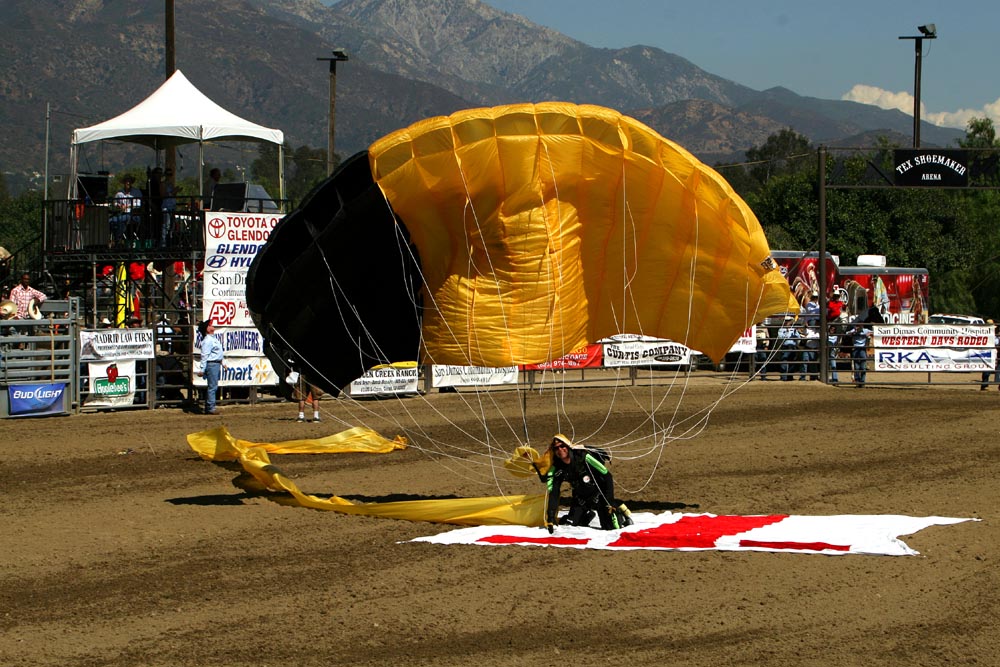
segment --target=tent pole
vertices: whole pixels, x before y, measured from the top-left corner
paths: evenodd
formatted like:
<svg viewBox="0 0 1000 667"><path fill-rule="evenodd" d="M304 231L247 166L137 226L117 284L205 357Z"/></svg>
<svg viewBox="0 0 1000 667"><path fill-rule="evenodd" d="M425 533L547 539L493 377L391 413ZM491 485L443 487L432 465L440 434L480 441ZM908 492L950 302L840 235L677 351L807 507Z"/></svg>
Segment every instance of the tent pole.
<svg viewBox="0 0 1000 667"><path fill-rule="evenodd" d="M203 179L205 162L204 161L204 144L203 140L199 139L199 168L198 172L199 192L199 198L202 204L202 208L204 209L204 196Z"/></svg>
<svg viewBox="0 0 1000 667"><path fill-rule="evenodd" d="M278 144L278 166L279 188L279 200L281 203L279 211L285 212L285 188L283 162L283 144Z"/></svg>

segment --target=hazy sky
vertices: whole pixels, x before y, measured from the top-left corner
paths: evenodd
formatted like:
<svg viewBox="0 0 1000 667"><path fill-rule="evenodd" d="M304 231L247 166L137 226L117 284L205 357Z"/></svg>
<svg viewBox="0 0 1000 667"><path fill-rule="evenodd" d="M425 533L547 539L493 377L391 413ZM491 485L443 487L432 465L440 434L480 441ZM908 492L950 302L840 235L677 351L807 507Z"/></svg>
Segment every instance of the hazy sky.
<svg viewBox="0 0 1000 667"><path fill-rule="evenodd" d="M969 118L988 116L1000 128L1000 3L996 0L825 0L703 0L699 2L664 0L482 0L491 6L525 17L592 46L612 48L643 44L682 56L704 70L758 90L782 85L801 95L832 99L849 99L912 113L915 64L914 41L897 38L919 34L918 25L936 24L938 39L924 40L921 84L922 120L963 129Z"/></svg>

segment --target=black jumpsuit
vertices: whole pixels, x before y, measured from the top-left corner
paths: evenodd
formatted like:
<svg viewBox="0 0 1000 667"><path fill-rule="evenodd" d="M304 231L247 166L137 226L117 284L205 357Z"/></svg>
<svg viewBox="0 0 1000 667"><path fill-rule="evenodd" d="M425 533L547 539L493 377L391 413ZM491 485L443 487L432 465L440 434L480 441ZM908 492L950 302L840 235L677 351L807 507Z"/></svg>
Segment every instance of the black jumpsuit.
<svg viewBox="0 0 1000 667"><path fill-rule="evenodd" d="M569 512L560 523L578 526L588 526L596 511L600 520L601 528L607 530L618 528L614 513L608 507L617 507L618 503L614 499L614 484L611 472L598 458L586 450L570 448L570 461L567 465L557 457L553 457L553 464L546 476L546 484L548 493L546 517L548 524L554 524L559 504L561 485L567 481L572 489L572 500Z"/></svg>

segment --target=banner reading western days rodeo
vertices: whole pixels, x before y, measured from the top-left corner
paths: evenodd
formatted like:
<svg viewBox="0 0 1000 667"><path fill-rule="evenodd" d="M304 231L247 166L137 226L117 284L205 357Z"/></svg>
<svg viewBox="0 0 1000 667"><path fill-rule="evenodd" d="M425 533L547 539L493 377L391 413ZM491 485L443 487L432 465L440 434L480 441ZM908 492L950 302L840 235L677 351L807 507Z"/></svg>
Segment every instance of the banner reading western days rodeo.
<svg viewBox="0 0 1000 667"><path fill-rule="evenodd" d="M873 346L875 350L875 370L884 371L985 371L994 369L996 365L993 326L926 325L877 325L873 327Z"/></svg>
<svg viewBox="0 0 1000 667"><path fill-rule="evenodd" d="M259 250L267 240L274 227L283 216L279 214L264 214L207 212L206 216L205 231L206 254L203 287L203 317L214 321L218 327L232 326L245 327L253 326L246 304L245 293L245 276L248 268Z"/></svg>
<svg viewBox="0 0 1000 667"><path fill-rule="evenodd" d="M80 361L106 361L128 359L150 359L154 357L154 338L152 329L108 329L93 331L80 331Z"/></svg>

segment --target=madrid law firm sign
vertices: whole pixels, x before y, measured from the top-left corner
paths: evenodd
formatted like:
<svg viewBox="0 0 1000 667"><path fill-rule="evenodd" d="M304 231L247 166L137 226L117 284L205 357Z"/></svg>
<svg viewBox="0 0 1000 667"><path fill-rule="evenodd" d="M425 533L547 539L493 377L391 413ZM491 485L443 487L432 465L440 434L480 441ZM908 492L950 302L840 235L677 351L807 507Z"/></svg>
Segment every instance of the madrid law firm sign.
<svg viewBox="0 0 1000 667"><path fill-rule="evenodd" d="M969 156L968 151L957 149L895 149L894 153L895 171L895 185L902 186L964 187L968 185L968 174Z"/></svg>

